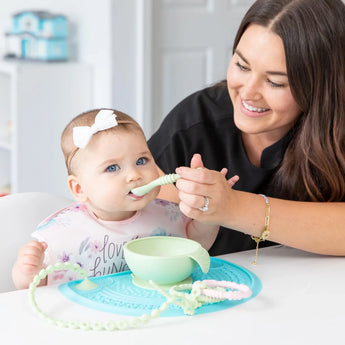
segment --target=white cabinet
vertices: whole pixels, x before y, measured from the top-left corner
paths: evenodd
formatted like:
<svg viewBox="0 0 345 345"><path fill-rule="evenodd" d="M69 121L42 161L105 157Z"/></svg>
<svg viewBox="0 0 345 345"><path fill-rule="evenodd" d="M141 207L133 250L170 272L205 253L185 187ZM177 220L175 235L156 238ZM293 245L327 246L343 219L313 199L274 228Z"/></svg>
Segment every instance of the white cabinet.
<svg viewBox="0 0 345 345"><path fill-rule="evenodd" d="M65 125L76 115L92 108L91 70L89 66L72 63L35 63L1 62L0 67L0 192L10 186L11 193L20 192L48 192L64 196L71 196L67 187L67 174L60 146L60 136Z"/></svg>

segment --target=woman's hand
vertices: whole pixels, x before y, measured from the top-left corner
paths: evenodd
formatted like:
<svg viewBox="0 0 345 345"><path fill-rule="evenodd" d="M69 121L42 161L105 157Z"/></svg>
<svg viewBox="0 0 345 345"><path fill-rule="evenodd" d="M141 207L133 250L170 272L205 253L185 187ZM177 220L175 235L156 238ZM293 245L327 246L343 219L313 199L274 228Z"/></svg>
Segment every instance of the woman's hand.
<svg viewBox="0 0 345 345"><path fill-rule="evenodd" d="M195 154L192 159L190 168L184 167L180 167L176 169L176 173L183 177L176 182L180 201L180 209L188 217L212 224L223 224L229 215L229 210L234 198L231 187L238 181L239 177L236 175L226 181L225 176L228 170L224 167L220 172L204 168L201 156L199 154ZM199 209L205 206L206 196L208 199L208 211L202 211Z"/></svg>

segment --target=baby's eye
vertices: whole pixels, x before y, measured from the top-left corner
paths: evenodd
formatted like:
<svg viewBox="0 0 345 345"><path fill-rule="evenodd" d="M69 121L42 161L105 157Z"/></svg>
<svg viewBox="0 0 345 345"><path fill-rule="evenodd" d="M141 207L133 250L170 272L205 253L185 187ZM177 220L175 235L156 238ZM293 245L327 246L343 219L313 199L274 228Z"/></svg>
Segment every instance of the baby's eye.
<svg viewBox="0 0 345 345"><path fill-rule="evenodd" d="M111 165L108 167L106 169L107 172L114 172L120 169L120 167L116 164L112 164L114 165Z"/></svg>
<svg viewBox="0 0 345 345"><path fill-rule="evenodd" d="M147 161L147 159L143 157L142 157L138 159L136 163L138 165L145 165Z"/></svg>

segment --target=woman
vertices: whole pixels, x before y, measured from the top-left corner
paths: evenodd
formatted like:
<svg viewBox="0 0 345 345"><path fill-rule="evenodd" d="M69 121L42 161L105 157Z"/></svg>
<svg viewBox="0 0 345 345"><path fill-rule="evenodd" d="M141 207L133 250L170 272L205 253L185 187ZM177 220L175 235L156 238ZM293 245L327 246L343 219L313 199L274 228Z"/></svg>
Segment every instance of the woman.
<svg viewBox="0 0 345 345"><path fill-rule="evenodd" d="M241 24L235 39L233 55L228 68L227 81L193 94L174 108L150 140L149 145L158 166L166 173L175 169L182 177L176 184L178 191L170 186L163 189L161 196L174 200L180 199L180 209L189 217L208 223L220 223L223 227L209 253L213 255L253 248L265 239L311 252L332 255L345 255L345 26L342 19L345 15L345 6L341 0L257 0L248 11ZM225 167L228 171L228 177L237 174L240 179L231 189L220 170ZM193 169L202 166L206 169Z"/></svg>

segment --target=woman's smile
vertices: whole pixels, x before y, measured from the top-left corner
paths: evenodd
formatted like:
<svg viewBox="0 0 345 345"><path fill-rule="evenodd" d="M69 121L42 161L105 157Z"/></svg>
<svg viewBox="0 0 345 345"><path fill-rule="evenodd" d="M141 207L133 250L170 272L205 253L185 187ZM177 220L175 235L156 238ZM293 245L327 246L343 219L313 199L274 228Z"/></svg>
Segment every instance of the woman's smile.
<svg viewBox="0 0 345 345"><path fill-rule="evenodd" d="M251 105L247 103L243 100L241 100L242 106L243 104L244 109L250 112L249 116L259 116L263 113L265 113L269 111L270 110L269 108L265 108L257 107Z"/></svg>

